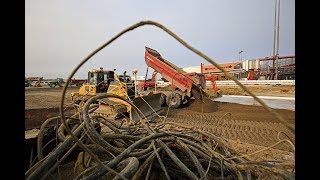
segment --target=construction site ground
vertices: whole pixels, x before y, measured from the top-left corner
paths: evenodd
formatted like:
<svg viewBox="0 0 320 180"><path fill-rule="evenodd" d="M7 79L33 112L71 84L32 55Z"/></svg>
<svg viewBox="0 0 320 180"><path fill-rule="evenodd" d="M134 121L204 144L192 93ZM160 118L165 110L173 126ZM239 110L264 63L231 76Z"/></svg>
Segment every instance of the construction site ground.
<svg viewBox="0 0 320 180"><path fill-rule="evenodd" d="M279 140L288 138L294 142L296 137L282 124L278 121L276 117L260 106L255 106L243 105L232 103L217 102L219 108L217 112L207 113L202 113L187 106L177 109L165 108L161 115L166 116L168 121L182 124L220 136L227 139L231 147L236 150L241 154L249 154L265 148L273 145L273 147L261 152L248 156L249 159L257 161L267 160L272 161L290 160L294 161L294 148L287 142L282 143L275 145ZM62 88L36 87L25 89L25 108L58 107L60 103L62 92ZM295 86L273 86L267 85L263 86L257 85L247 87L256 95L273 96L294 96L295 90ZM232 86L219 86L219 88L224 94L235 95L247 95L240 87ZM287 122L294 126L295 124L295 112L291 110L275 109ZM66 105L71 103L71 99L70 92L78 92L78 87L70 87L67 92L65 102ZM210 87L206 90L210 95Z"/></svg>
<svg viewBox="0 0 320 180"><path fill-rule="evenodd" d="M246 87L257 96L275 96L290 97L294 97L295 95L295 86L289 85L247 85ZM243 90L240 86L236 85L218 85L218 89L221 90L222 94L227 95L243 95L245 96L249 94ZM212 94L212 87L210 86L206 88L206 91L210 94Z"/></svg>

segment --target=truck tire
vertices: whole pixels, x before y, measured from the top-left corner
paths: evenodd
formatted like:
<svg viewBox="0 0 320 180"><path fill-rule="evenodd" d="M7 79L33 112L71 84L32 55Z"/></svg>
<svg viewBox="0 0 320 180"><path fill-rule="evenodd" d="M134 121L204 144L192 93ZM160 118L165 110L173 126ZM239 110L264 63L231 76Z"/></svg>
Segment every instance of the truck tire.
<svg viewBox="0 0 320 180"><path fill-rule="evenodd" d="M56 84L55 83L51 83L50 81L49 86L52 88L56 87Z"/></svg>
<svg viewBox="0 0 320 180"><path fill-rule="evenodd" d="M182 96L178 93L175 92L171 93L171 94L167 96L166 101L166 102L169 107L176 108L180 107L182 103Z"/></svg>

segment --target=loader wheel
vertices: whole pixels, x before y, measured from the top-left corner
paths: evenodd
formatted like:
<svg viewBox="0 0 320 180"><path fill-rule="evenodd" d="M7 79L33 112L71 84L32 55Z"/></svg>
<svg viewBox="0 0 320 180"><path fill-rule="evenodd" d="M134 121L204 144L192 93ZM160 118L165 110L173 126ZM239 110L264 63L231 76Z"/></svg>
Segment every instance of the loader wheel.
<svg viewBox="0 0 320 180"><path fill-rule="evenodd" d="M176 108L180 107L180 106L182 103L182 96L180 94L176 93L171 93L168 97L167 95L166 102L169 107Z"/></svg>
<svg viewBox="0 0 320 180"><path fill-rule="evenodd" d="M160 106L163 107L166 105L166 100L167 96L165 94L161 93L160 100Z"/></svg>

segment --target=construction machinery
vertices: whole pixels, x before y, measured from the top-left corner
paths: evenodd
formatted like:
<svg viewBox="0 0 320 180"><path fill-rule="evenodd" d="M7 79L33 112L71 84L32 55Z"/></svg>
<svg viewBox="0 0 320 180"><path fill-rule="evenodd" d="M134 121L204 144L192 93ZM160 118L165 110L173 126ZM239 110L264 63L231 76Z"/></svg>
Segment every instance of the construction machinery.
<svg viewBox="0 0 320 180"><path fill-rule="evenodd" d="M99 94L104 93L120 96L122 98L131 102L138 108L141 110L144 116L148 117L152 116L156 112L161 112L160 99L161 94L155 94L151 93L142 97L136 97L135 94L134 86L131 81L131 79L125 79L126 75L120 77L112 70L105 70L102 68L99 69L91 70L88 73L88 81L80 86L79 92L71 93L72 100L77 103L79 103ZM129 103L123 100L118 98L111 97L103 100L103 103L100 103L99 108L94 111L94 114L103 116L106 118L116 119L122 117L127 117L135 121L139 120L141 115L134 111Z"/></svg>
<svg viewBox="0 0 320 180"><path fill-rule="evenodd" d="M30 87L31 85L31 81L29 80L25 77L25 87Z"/></svg>
<svg viewBox="0 0 320 180"><path fill-rule="evenodd" d="M87 79L78 79L72 78L74 79L71 79L69 83L70 83L69 86L73 86L74 85L78 87L80 87L83 83L87 82Z"/></svg>
<svg viewBox="0 0 320 180"><path fill-rule="evenodd" d="M201 112L210 112L217 111L217 105L211 100L203 89L206 87L206 81L204 75L199 73L187 73L173 64L161 57L161 56L156 50L146 47L145 56L146 65L154 69L152 80L154 80L157 73L161 74L167 81L171 82L172 91L168 92L153 93L153 92L137 94L136 85L132 80L131 77L126 75L126 71L121 75L118 76L113 70L103 70L103 68L96 70L92 70L88 72L88 81L82 85L77 93L71 93L72 99L76 102L84 101L100 93L105 93L119 96L124 99L124 100L117 98L111 97L104 101L104 106L100 103L99 108L94 111L93 113L109 118L129 117L135 121L140 119L138 112L132 110L134 109L126 100L132 102L134 106L140 110L145 117L152 116L163 109L161 107L167 104L169 107L178 108L184 104L188 104L197 107L202 107Z"/></svg>
<svg viewBox="0 0 320 180"><path fill-rule="evenodd" d="M155 87L156 81L149 79L148 80L138 81L138 87L140 87L144 90L148 90L147 89Z"/></svg>
<svg viewBox="0 0 320 180"><path fill-rule="evenodd" d="M194 104L194 106L200 105L202 108L202 112L208 112L217 111L217 106L209 97L207 93L203 90L206 86L206 81L204 75L200 73L188 73L162 57L156 50L146 47L145 48L145 61L148 66L154 69L153 76L154 78L158 72L162 75L162 77L171 83L172 91L166 94L166 104L170 107L175 108L179 108L181 105L189 103L190 104ZM213 78L212 83L216 84Z"/></svg>
<svg viewBox="0 0 320 180"><path fill-rule="evenodd" d="M134 80L131 78L132 77L126 74L128 72L124 71L122 75L121 73L119 76L118 75L120 82L125 83L127 91L127 94L130 99L133 99L135 96L135 87Z"/></svg>
<svg viewBox="0 0 320 180"><path fill-rule="evenodd" d="M41 82L42 84L43 78L44 77L27 77L26 79L29 83L29 85L28 83L29 87L42 87Z"/></svg>
<svg viewBox="0 0 320 180"><path fill-rule="evenodd" d="M48 86L51 86L49 87L53 88L57 86L61 87L65 84L65 80L64 82L63 78L57 78L55 79L43 80L47 82Z"/></svg>

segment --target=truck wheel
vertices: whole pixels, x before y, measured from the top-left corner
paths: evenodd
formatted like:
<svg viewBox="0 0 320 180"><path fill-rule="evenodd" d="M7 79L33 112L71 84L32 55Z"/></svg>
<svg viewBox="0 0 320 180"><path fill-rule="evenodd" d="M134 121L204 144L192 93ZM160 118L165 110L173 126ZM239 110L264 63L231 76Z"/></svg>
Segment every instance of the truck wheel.
<svg viewBox="0 0 320 180"><path fill-rule="evenodd" d="M53 88L56 86L54 83L49 83L49 85L52 89Z"/></svg>
<svg viewBox="0 0 320 180"><path fill-rule="evenodd" d="M160 106L163 107L166 105L166 98L167 98L165 94L161 93L160 100Z"/></svg>
<svg viewBox="0 0 320 180"><path fill-rule="evenodd" d="M166 101L166 102L169 107L176 108L180 107L182 103L182 96L179 94L175 92L167 96Z"/></svg>

